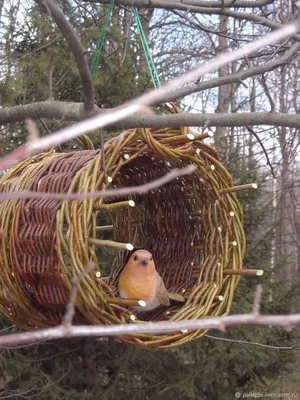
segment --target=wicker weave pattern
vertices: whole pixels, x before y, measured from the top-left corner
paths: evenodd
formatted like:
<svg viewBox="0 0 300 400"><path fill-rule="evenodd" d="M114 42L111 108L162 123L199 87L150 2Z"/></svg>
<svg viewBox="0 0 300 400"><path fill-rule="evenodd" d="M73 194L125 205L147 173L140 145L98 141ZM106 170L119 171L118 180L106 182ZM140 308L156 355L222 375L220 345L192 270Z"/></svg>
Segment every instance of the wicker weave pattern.
<svg viewBox="0 0 300 400"><path fill-rule="evenodd" d="M51 326L61 322L71 287L71 278L79 273L91 259L96 263L96 271L101 271L101 260L96 257L96 245L90 240L102 237L97 222L102 204L113 204L132 198L137 206L118 208L107 206L113 222L113 235L116 242L131 243L136 247L146 248L153 253L157 268L169 290L185 293L186 303L143 315L142 319L165 319L172 320L191 319L211 315L223 315L229 313L235 288L238 280L238 276L223 276L225 268L240 269L245 248L245 240L242 224L242 211L234 193L219 194L220 190L233 186L232 178L220 162L217 152L202 141L205 136L194 134L193 140L188 129L132 129L124 132L105 144L105 160L108 175L112 178L112 183L106 183L102 169L102 151L88 150L61 154L53 152L42 154L20 163L5 174L0 180L0 191L31 190L62 193L83 193L97 190L133 186L149 182L165 174L173 168L193 164L199 167L193 175L180 178L144 195L134 195L124 198L100 198L82 201L59 201L35 199L1 201L0 206L0 310L14 323L26 329ZM76 303L75 323L109 324L130 321L131 310L113 301L119 274L129 253L118 248L108 280L96 280L95 270L85 278L80 286ZM120 338L125 342L152 348L166 348L179 346L205 335L204 330L164 335L142 335Z"/></svg>

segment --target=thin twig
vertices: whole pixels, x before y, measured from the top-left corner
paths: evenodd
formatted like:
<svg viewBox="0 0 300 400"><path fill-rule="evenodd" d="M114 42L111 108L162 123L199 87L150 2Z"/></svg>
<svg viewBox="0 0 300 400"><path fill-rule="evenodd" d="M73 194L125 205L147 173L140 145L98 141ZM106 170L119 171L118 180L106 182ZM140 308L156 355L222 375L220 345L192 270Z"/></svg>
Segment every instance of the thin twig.
<svg viewBox="0 0 300 400"><path fill-rule="evenodd" d="M54 61L54 57L52 53L50 56L50 57L48 69L48 85L49 89L48 96L48 100L50 100L50 102L53 98L53 75Z"/></svg>
<svg viewBox="0 0 300 400"><path fill-rule="evenodd" d="M261 140L256 132L251 127L247 126L246 128L250 134L251 133L254 136L260 145L266 158L267 165L270 167L271 173L274 179L276 179L276 176L275 171L272 165L268 155L267 151L264 146Z"/></svg>
<svg viewBox="0 0 300 400"><path fill-rule="evenodd" d="M47 125L43 119L41 118L39 118L40 123L42 124L47 134L50 135L51 133Z"/></svg>
<svg viewBox="0 0 300 400"><path fill-rule="evenodd" d="M122 67L126 58L127 51L128 45L130 41L130 31L133 15L133 8L131 8L129 18L127 29L125 33L125 42L123 55L120 64L119 68L123 68ZM127 12L129 12L128 10Z"/></svg>
<svg viewBox="0 0 300 400"><path fill-rule="evenodd" d="M253 315L255 315L259 316L260 310L260 305L262 293L262 285L260 284L259 283L256 287L256 289L254 297L253 309L252 311Z"/></svg>
<svg viewBox="0 0 300 400"><path fill-rule="evenodd" d="M206 333L205 337L209 338L214 340L227 342L237 344L248 345L261 347L278 350L300 350L300 345L290 346L276 346L264 344L256 342L252 342L243 340L232 339L219 337L208 335Z"/></svg>
<svg viewBox="0 0 300 400"><path fill-rule="evenodd" d="M75 303L77 295L79 285L83 278L90 272L94 269L95 269L95 265L93 262L89 262L85 268L79 275L72 278L72 288L70 294L69 300L66 307L66 313L64 316L63 324L66 330L67 335L69 331L72 324L73 319L75 312Z"/></svg>
<svg viewBox="0 0 300 400"><path fill-rule="evenodd" d="M148 92L139 97L132 100L121 106L115 108L111 111L107 111L100 115L94 116L75 125L64 128L48 137L40 139L38 143L24 145L8 155L0 163L0 171L10 167L16 163L34 154L40 153L43 149L58 145L75 138L92 130L110 125L138 112L143 112L145 107L160 101L167 93L194 80L207 73L255 51L260 49L267 45L290 36L297 32L300 29L299 18L277 30L270 33L256 41L248 43L243 47L230 52L226 52L222 53L205 65L202 65L184 74L154 90ZM50 4L50 0L44 0L46 2ZM82 59L84 54L80 53Z"/></svg>
<svg viewBox="0 0 300 400"><path fill-rule="evenodd" d="M173 180L177 178L182 176L189 175L196 171L197 167L193 165L179 169L175 168L170 172L163 176L155 180L145 184L141 185L116 189L104 190L94 192L69 194L65 193L58 193L26 191L20 191L6 192L0 193L0 200L18 198L37 198L41 199L64 200L86 200L91 198L104 197L122 196L136 194L146 193L152 190L156 189Z"/></svg>
<svg viewBox="0 0 300 400"><path fill-rule="evenodd" d="M103 128L100 128L99 130L100 142L101 150L102 156L101 154L102 162L102 170L103 168L105 182L107 182L107 173L105 159L105 155L104 138L104 132Z"/></svg>
<svg viewBox="0 0 300 400"><path fill-rule="evenodd" d="M268 99L269 100L271 109L270 112L276 112L276 109L275 104L273 100L272 95L270 93L268 86L266 82L265 76L263 73L262 76L259 80L261 84Z"/></svg>
<svg viewBox="0 0 300 400"><path fill-rule="evenodd" d="M27 142L29 143L33 143L37 141L39 137L39 134L38 129L36 124L33 120L29 119L26 119L25 122L28 133L27 138Z"/></svg>
<svg viewBox="0 0 300 400"><path fill-rule="evenodd" d="M87 9L89 8L87 8L82 5L82 1L80 0L81 1L74 0L78 7L79 9L80 7L85 10L85 12L89 14L93 21L96 28L98 28L98 23L95 17L92 12ZM102 16L99 20L103 19L103 18Z"/></svg>

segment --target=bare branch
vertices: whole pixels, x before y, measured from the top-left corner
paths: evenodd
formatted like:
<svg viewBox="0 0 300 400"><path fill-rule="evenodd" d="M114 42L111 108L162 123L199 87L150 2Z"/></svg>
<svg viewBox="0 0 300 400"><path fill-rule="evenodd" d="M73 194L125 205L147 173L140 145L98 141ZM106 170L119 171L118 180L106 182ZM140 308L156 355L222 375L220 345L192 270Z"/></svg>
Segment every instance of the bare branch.
<svg viewBox="0 0 300 400"><path fill-rule="evenodd" d="M173 332L179 332L183 330L191 331L209 329L224 330L225 327L239 325L249 325L272 326L282 327L286 329L294 328L300 321L300 314L284 315L276 315L272 316L266 315L243 314L230 316L202 318L194 320L192 320L156 322L121 324L106 326L93 325L71 326L67 338L84 337L115 336L126 335L149 334L163 334ZM8 335L0 337L0 347L25 344L47 340L54 340L61 339L66 337L65 326L58 326L53 328L37 330Z"/></svg>
<svg viewBox="0 0 300 400"><path fill-rule="evenodd" d="M269 111L274 112L276 111L276 107L271 94L270 93L268 86L266 82L265 75L263 74L261 78L259 80L270 103L271 109L271 110Z"/></svg>
<svg viewBox="0 0 300 400"><path fill-rule="evenodd" d="M254 136L260 145L266 158L267 164L270 168L273 178L276 179L276 176L275 171L272 165L268 155L267 151L264 146L261 140L256 132L248 126L247 125L247 130Z"/></svg>
<svg viewBox="0 0 300 400"><path fill-rule="evenodd" d="M35 191L16 191L4 193L0 193L0 200L18 198L37 198L42 199L65 200L84 200L92 198L103 197L108 198L106 197L122 196L136 194L146 193L159 187L160 187L174 179L178 177L188 175L194 172L198 168L193 165L179 169L176 168L167 174L155 180L145 184L136 186L128 187L117 189L103 190L95 192L69 194L65 193L33 192Z"/></svg>
<svg viewBox="0 0 300 400"><path fill-rule="evenodd" d="M226 52L222 53L206 65L202 65L167 83L157 89L153 90L114 109L92 117L75 125L65 128L50 136L40 139L38 143L24 145L1 160L0 164L0 170L8 168L18 162L34 154L40 153L43 149L63 143L92 130L110 125L138 112L142 112L145 106L159 102L167 93L196 79L206 73L248 54L252 53L268 44L281 40L294 34L300 29L299 19L298 19L276 31L272 32L256 41L248 43L243 47L231 52Z"/></svg>
<svg viewBox="0 0 300 400"><path fill-rule="evenodd" d="M104 178L107 183L108 174L107 176L107 173L105 159L104 142L104 133L103 128L100 128L99 130L100 142L102 154L102 167L104 174Z"/></svg>
<svg viewBox="0 0 300 400"><path fill-rule="evenodd" d="M37 119L42 118L74 121L78 121L84 119L84 107L82 103L78 103L55 101L45 101L29 104L4 108L0 108L0 124L11 123L23 121L27 118ZM95 112L100 109L95 108Z"/></svg>
<svg viewBox="0 0 300 400"><path fill-rule="evenodd" d="M73 103L54 101L45 101L24 105L0 109L0 124L23 121L26 118L43 118L74 121L78 121L84 119L84 110L81 103ZM179 98L196 92L214 88L233 83L240 82L252 76L259 75L272 70L288 62L297 55L300 48L300 43L295 43L291 48L280 57L270 62L257 66L249 68L234 74L227 75L223 77L209 80L196 84L189 85L176 90L171 93L164 96L161 101L166 102L171 100L175 100ZM181 122L176 120L172 123L172 119L173 115L167 116L167 120L161 121L163 116L157 116L158 125L154 124L156 120L154 117L148 122L146 114L139 117L125 118L121 124L114 124L114 126L121 126L127 129L138 126L143 127L150 126L155 127L172 127ZM187 125L192 126L202 126L202 118L197 114L190 116L194 119ZM94 113L104 111L95 106ZM281 113L280 120L282 117L285 122L285 116ZM289 126L289 122L287 121L284 126ZM165 121L165 126L161 124ZM176 118L180 118L177 114ZM199 120L199 125L197 123Z"/></svg>
<svg viewBox="0 0 300 400"><path fill-rule="evenodd" d="M78 38L74 29L64 16L58 7L50 0L34 0L38 4L42 11L46 11L53 19L70 47L75 59L80 76L83 88L84 98L84 107L86 114L92 111L94 107L94 88L92 79L89 68L85 51L81 43Z"/></svg>
<svg viewBox="0 0 300 400"><path fill-rule="evenodd" d="M292 58L296 57L300 48L300 43L296 43L280 57L267 63L252 67L247 67L244 71L240 71L236 73L216 78L199 83L195 83L181 88L173 91L172 93L165 96L162 100L166 102L171 101L196 92L214 88L229 84L240 82L250 77L262 74L266 72L271 71L280 66L289 62Z"/></svg>
<svg viewBox="0 0 300 400"><path fill-rule="evenodd" d="M129 44L130 38L130 30L133 17L133 9L131 9L130 12L129 20L128 22L127 29L125 33L125 42L123 54L122 59L120 63L120 68L122 67L126 58L127 50Z"/></svg>
<svg viewBox="0 0 300 400"><path fill-rule="evenodd" d="M246 1L240 0L234 1L230 0L224 1L206 1L190 0L186 1L176 0L171 1L161 0L117 0L114 2L118 5L127 6L133 6L139 8L151 8L174 9L178 9L190 12L194 12L201 7L218 8L222 7L249 8L259 8L263 6L268 4L272 4L275 0L266 0ZM109 4L111 0L81 0L84 2L94 3Z"/></svg>
<svg viewBox="0 0 300 400"><path fill-rule="evenodd" d="M203 1L204 6L200 6L201 2L183 2L179 0L170 1L166 0L117 0L115 4L122 5L149 8L161 8L169 10L182 10L190 13L206 15L222 15L242 20L252 21L258 24L266 26L272 29L276 29L281 27L281 24L259 15L255 14L252 12L239 12L230 10L230 8L236 7L259 7L258 4L266 0L251 2L253 1L235 1L225 2L221 1L215 2ZM84 0L94 3L108 4L111 0ZM293 38L299 41L300 37L299 35L294 35ZM240 3L240 6L236 5Z"/></svg>
<svg viewBox="0 0 300 400"><path fill-rule="evenodd" d="M26 119L25 122L28 133L27 137L27 141L30 143L35 142L38 140L39 134L36 123L32 120L30 119Z"/></svg>
<svg viewBox="0 0 300 400"><path fill-rule="evenodd" d="M72 278L72 288L69 299L66 309L66 315L65 313L63 324L66 330L67 335L69 331L72 324L73 319L75 312L75 303L79 285L83 278L90 272L95 268L95 264L92 262L90 262L81 273L77 276Z"/></svg>
<svg viewBox="0 0 300 400"><path fill-rule="evenodd" d="M209 113L205 114L191 113L187 113L158 115L147 113L141 113L127 117L122 120L110 123L110 126L127 129L139 127L163 128L166 127L190 126L207 128L208 127L233 127L265 125L272 126L282 126L294 128L300 128L300 119L298 114L294 114L259 112L253 113ZM84 113L82 103L73 103L54 101L46 101L24 105L0 109L0 124L23 121L27 118L38 119L42 118L69 121L78 121L84 119ZM100 116L114 109L109 109L103 110L97 109L96 115ZM52 147L50 145L43 148Z"/></svg>
<svg viewBox="0 0 300 400"><path fill-rule="evenodd" d="M49 135L51 134L51 133L47 125L43 119L41 118L39 118L40 123L41 123L44 128L46 133Z"/></svg>
<svg viewBox="0 0 300 400"><path fill-rule="evenodd" d="M48 69L48 85L49 89L48 98L50 101L53 100L53 75L54 61L54 57L52 53L50 56L50 57Z"/></svg>
<svg viewBox="0 0 300 400"><path fill-rule="evenodd" d="M253 315L259 316L260 312L260 305L262 293L262 285L260 284L256 286L256 289L254 299L253 309L252 311Z"/></svg>
<svg viewBox="0 0 300 400"><path fill-rule="evenodd" d="M289 346L276 346L264 344L263 343L253 342L243 340L233 339L218 337L206 334L205 337L218 341L222 341L237 344L248 345L262 347L277 350L300 350L300 346L299 345Z"/></svg>
<svg viewBox="0 0 300 400"><path fill-rule="evenodd" d="M250 113L209 113L205 114L189 113L158 115L147 113L141 113L127 117L122 120L111 123L110 125L119 128L129 129L139 127L150 127L154 129L159 128L185 126L204 127L233 127L265 125L272 126L282 126L294 128L300 128L300 119L298 114L260 112ZM38 119L42 118L69 121L78 121L84 118L83 107L81 103L73 103L54 101L50 102L46 101L27 105L0 109L0 124L22 121L27 118ZM99 116L107 112L111 112L113 109L100 110L94 113ZM51 147L50 145L43 148Z"/></svg>

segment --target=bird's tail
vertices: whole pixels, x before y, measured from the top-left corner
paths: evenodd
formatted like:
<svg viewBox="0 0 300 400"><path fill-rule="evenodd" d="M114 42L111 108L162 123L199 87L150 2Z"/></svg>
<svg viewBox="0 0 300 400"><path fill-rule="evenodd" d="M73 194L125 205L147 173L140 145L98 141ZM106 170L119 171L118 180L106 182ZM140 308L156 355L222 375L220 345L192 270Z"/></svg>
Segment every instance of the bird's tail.
<svg viewBox="0 0 300 400"><path fill-rule="evenodd" d="M185 298L181 295L177 293L168 293L169 299L174 302L183 303L185 302Z"/></svg>

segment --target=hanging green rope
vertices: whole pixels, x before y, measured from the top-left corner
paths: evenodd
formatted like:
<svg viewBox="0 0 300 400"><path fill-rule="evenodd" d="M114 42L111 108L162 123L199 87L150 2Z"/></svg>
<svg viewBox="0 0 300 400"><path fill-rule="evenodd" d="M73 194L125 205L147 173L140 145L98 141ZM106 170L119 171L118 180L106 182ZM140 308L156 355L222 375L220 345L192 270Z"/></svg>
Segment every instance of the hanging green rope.
<svg viewBox="0 0 300 400"><path fill-rule="evenodd" d="M96 44L96 49L91 61L90 70L93 81L97 72L97 68L99 64L100 57L106 36L108 26L111 20L114 6L116 0L111 0L108 11L106 15L104 23L101 31L100 32L99 38ZM94 146L90 139L86 135L82 135L76 139L77 143L82 147L86 149L90 149L94 148ZM83 93L81 93L80 102L82 103L84 99Z"/></svg>
<svg viewBox="0 0 300 400"><path fill-rule="evenodd" d="M154 87L156 88L162 85L154 62L151 53L145 34L142 26L138 11L135 7L134 10L134 16L135 20L141 40L146 60L151 78Z"/></svg>
<svg viewBox="0 0 300 400"><path fill-rule="evenodd" d="M99 61L104 43L106 36L108 26L111 20L114 6L115 0L111 0L107 14L98 40L96 45L96 49L92 59L90 69L93 80L96 74L98 65L99 65Z"/></svg>
<svg viewBox="0 0 300 400"><path fill-rule="evenodd" d="M92 60L90 66L90 70L93 81L96 74L99 63L99 62L106 36L108 26L111 20L114 6L115 2L115 0L111 0L108 11L105 18L103 26L100 32L99 38L96 44L96 49L92 58ZM80 101L83 102L83 94L81 94L81 97Z"/></svg>

